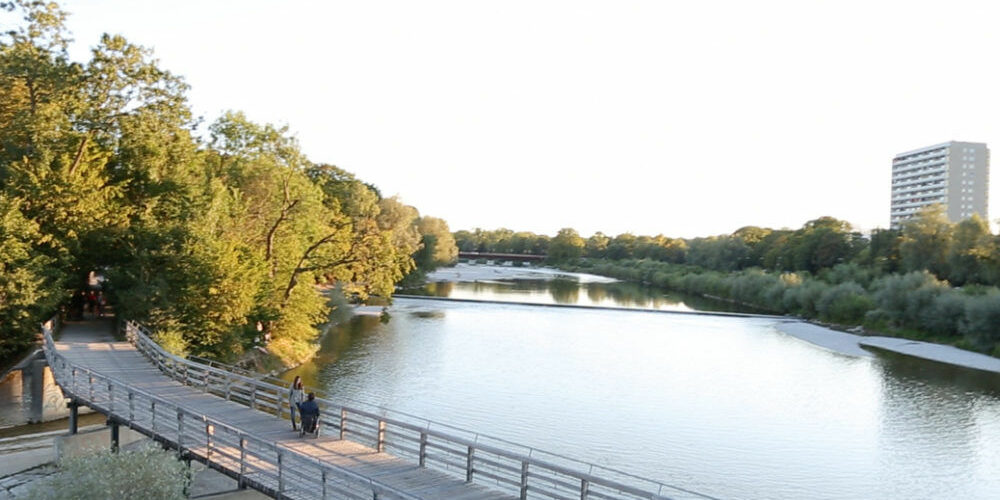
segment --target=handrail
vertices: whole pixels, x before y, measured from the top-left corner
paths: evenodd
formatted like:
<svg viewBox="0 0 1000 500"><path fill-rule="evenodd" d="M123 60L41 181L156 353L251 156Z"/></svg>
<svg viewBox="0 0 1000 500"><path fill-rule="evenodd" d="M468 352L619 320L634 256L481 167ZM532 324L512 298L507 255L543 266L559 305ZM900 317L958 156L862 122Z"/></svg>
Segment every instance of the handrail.
<svg viewBox="0 0 1000 500"><path fill-rule="evenodd" d="M529 489L545 492L546 488L559 490L548 496L559 499L572 480L574 498L586 498L590 491L595 498L620 498L597 493L594 488L631 498L657 500L666 499L665 492L688 495L695 498L717 500L711 496L613 469L551 453L380 407L368 410L340 404L331 399L318 397L319 401L329 409L339 410L340 419L321 419L321 425L332 428L343 438L351 435L371 440L378 452L390 447L401 459L406 455L417 460L420 466L431 466L447 472L464 474L467 481L473 481L479 475L501 486L512 486L524 500ZM271 411L279 418L288 413L287 382L268 375L248 376L183 358L167 352L149 337L148 330L131 320L126 325L126 337L165 374L185 384L200 387L207 392L224 391L226 397L255 409ZM463 437L431 428L433 425L468 436ZM233 393L233 382L241 384L242 394ZM403 443L387 438L387 433L394 435ZM632 486L621 481L640 483L644 486ZM409 431L410 436L401 435L399 431ZM271 401L259 402L259 396Z"/></svg>
<svg viewBox="0 0 1000 500"><path fill-rule="evenodd" d="M175 439L171 444L177 447L179 454L188 453L211 463L213 452L229 458L228 463L236 460L225 450L238 445L219 448L217 436L221 430L237 437L240 454L237 469L231 471L239 474L241 484L255 484L266 492L278 494L278 498L284 498L287 488L283 483L282 476L300 471L303 463L320 470L320 483L316 483L316 477L310 474L298 474L298 480L309 482L313 492L322 492L325 499L327 488L332 488L342 495L351 495L355 498L398 498L404 500L417 500L421 498L340 466L324 462L283 445L258 438L195 410L130 385L126 382L73 363L56 349L51 333L51 322L42 325L45 356L55 378L68 396L85 401L88 405L130 426L147 432L169 442L169 436L157 432L157 415L162 415L164 408L170 414L176 413L177 421ZM276 477L277 488L244 477L248 469L254 469L263 474L267 472L258 463L246 459L248 454L259 454L259 450L270 450L276 454L277 462L266 461L268 465L276 466L276 471L269 474ZM197 446L185 445L185 439L192 436L184 426L186 415L203 425L205 433L204 450L200 452L202 443ZM358 496L357 491L345 490L327 480L332 477L365 486L372 496ZM126 397L120 410L128 409L127 415L115 410L116 387L119 395ZM148 411L138 405L144 400L149 403L148 424L136 413ZM78 390L84 375L86 379L86 396ZM294 467L286 466L286 462L299 462Z"/></svg>

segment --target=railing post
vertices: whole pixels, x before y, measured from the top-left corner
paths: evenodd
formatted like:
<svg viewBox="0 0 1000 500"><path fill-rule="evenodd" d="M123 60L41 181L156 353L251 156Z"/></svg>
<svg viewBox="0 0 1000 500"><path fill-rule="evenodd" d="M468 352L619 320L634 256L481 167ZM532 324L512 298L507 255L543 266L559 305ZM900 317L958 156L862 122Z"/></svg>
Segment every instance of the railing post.
<svg viewBox="0 0 1000 500"><path fill-rule="evenodd" d="M529 465L527 461L522 461L521 466L520 496L520 500L527 500L528 482L528 473Z"/></svg>
<svg viewBox="0 0 1000 500"><path fill-rule="evenodd" d="M586 500L588 496L589 485L589 481L586 479L581 479L581 490L580 499L582 500Z"/></svg>
<svg viewBox="0 0 1000 500"><path fill-rule="evenodd" d="M108 391L109 405L109 413L112 414L114 413L114 398L113 385L110 381L107 386Z"/></svg>
<svg viewBox="0 0 1000 500"><path fill-rule="evenodd" d="M279 450L277 451L278 473L278 487L279 499L283 495L284 489L283 464L283 453Z"/></svg>
<svg viewBox="0 0 1000 500"><path fill-rule="evenodd" d="M88 382L89 390L90 402L93 403L95 399L94 396L94 388L93 384L94 382L92 373L88 373Z"/></svg>
<svg viewBox="0 0 1000 500"><path fill-rule="evenodd" d="M426 450L427 446L427 440L428 436L426 432L421 432L420 436L419 459L419 467L426 467L426 460L427 454Z"/></svg>
<svg viewBox="0 0 1000 500"><path fill-rule="evenodd" d="M214 431L214 429L212 425L208 423L207 419L206 417L205 424L206 446L206 465L211 462L212 450L212 444L211 437Z"/></svg>
<svg viewBox="0 0 1000 500"><path fill-rule="evenodd" d="M184 421L183 417L184 415L182 410L178 409L177 412L177 436L178 456L181 457L183 450L183 435Z"/></svg>
<svg viewBox="0 0 1000 500"><path fill-rule="evenodd" d="M131 424L134 420L134 396L133 392L129 391L128 394L129 416L129 423Z"/></svg>
<svg viewBox="0 0 1000 500"><path fill-rule="evenodd" d="M346 432L347 416L347 410L343 408L341 410L340 422L339 437L341 440L345 439Z"/></svg>
<svg viewBox="0 0 1000 500"><path fill-rule="evenodd" d="M230 378L226 375L225 382L225 398L228 402L230 400L231 392L231 382Z"/></svg>
<svg viewBox="0 0 1000 500"><path fill-rule="evenodd" d="M473 479L473 467L474 455L475 449L469 445L467 452L466 477L466 482L471 483Z"/></svg>
<svg viewBox="0 0 1000 500"><path fill-rule="evenodd" d="M156 433L156 404L155 400L151 400L151 429L154 434Z"/></svg>
<svg viewBox="0 0 1000 500"><path fill-rule="evenodd" d="M76 374L77 370L74 366L71 371L71 386L73 390L72 392L75 393L77 392L77 385Z"/></svg>
<svg viewBox="0 0 1000 500"><path fill-rule="evenodd" d="M383 452L385 443L386 422L380 419L378 422L377 443L377 452Z"/></svg>
<svg viewBox="0 0 1000 500"><path fill-rule="evenodd" d="M256 408L256 389L257 387L255 383L251 385L250 406L250 408L255 410Z"/></svg>
<svg viewBox="0 0 1000 500"><path fill-rule="evenodd" d="M239 435L240 457L240 468L238 482L238 486L241 490L246 488L245 478L246 468L246 438L241 434Z"/></svg>
<svg viewBox="0 0 1000 500"><path fill-rule="evenodd" d="M321 469L322 492L322 498L327 498L327 473L325 468Z"/></svg>

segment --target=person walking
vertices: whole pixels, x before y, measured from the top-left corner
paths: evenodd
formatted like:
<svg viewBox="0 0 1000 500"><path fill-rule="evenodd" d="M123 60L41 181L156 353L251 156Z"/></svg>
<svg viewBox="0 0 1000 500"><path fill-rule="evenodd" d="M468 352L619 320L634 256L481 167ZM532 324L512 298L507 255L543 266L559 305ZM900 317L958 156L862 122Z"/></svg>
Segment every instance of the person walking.
<svg viewBox="0 0 1000 500"><path fill-rule="evenodd" d="M304 393L303 384L300 376L296 376L291 385L289 392L289 398L290 416L293 430L297 430L296 419L296 413L299 409L299 405L303 403L304 397Z"/></svg>

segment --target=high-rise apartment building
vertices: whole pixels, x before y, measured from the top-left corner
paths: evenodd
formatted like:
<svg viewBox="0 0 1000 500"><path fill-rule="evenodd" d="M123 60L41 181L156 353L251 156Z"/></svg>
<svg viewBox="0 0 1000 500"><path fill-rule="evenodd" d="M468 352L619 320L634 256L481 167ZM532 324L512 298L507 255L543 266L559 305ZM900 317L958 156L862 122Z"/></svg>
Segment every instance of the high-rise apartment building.
<svg viewBox="0 0 1000 500"><path fill-rule="evenodd" d="M987 220L989 169L989 151L985 143L951 142L926 147L898 154L893 158L890 219L891 228L898 229L905 220L911 217L924 206L937 203L944 206L949 220L955 223L976 214Z"/></svg>

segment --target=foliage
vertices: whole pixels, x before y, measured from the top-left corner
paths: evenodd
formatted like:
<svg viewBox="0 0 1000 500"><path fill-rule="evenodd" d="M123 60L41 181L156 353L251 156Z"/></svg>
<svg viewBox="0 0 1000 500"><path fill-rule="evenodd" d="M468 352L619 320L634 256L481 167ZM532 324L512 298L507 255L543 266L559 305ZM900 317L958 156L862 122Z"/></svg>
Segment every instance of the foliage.
<svg viewBox="0 0 1000 500"><path fill-rule="evenodd" d="M45 499L49 500L131 498L140 498L152 500L186 499L185 490L189 480L187 467L172 453L149 445L135 450L123 450L117 453L103 451L75 458L65 459L59 462L59 472L36 483L27 493L26 499Z"/></svg>
<svg viewBox="0 0 1000 500"><path fill-rule="evenodd" d="M66 14L54 3L20 0L2 4L23 22L0 34L0 237L0 330L0 356L8 355L31 340L38 323L83 282L89 270L102 270L116 313L148 324L172 351L231 359L254 347L266 347L288 364L300 361L314 350L318 324L327 321L330 305L318 287L332 284L343 293L363 300L371 296L391 297L396 283L415 267L413 255L430 243L424 262L436 266L454 261L455 245L442 219L420 218L417 210L395 198L383 198L375 187L334 166L310 162L287 127L255 123L239 112L227 112L209 126L205 143L195 138L196 123L188 107L184 80L159 66L151 51L116 35L102 35L86 62L70 62L67 52Z"/></svg>

